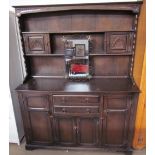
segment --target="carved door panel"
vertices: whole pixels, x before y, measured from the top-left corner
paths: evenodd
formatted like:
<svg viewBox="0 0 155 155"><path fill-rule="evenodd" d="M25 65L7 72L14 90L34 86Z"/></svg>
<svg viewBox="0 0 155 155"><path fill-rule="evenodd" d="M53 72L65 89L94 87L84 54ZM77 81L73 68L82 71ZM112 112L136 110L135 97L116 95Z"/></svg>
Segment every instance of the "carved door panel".
<svg viewBox="0 0 155 155"><path fill-rule="evenodd" d="M49 34L33 33L24 33L23 36L24 42L24 46L26 54L47 54L51 52L50 43L50 38Z"/></svg>
<svg viewBox="0 0 155 155"><path fill-rule="evenodd" d="M99 118L93 118L89 117L89 118L81 117L77 119L77 141L79 145L92 146L97 146L99 142Z"/></svg>
<svg viewBox="0 0 155 155"><path fill-rule="evenodd" d="M123 96L114 95L112 96L108 96L104 98L104 111L103 130L103 144L109 146L126 146L128 142L128 138L129 120L130 111L131 101L130 96L122 95Z"/></svg>
<svg viewBox="0 0 155 155"><path fill-rule="evenodd" d="M71 146L76 144L76 123L74 118L68 117L56 117L55 120L55 142L62 145L66 145Z"/></svg>
<svg viewBox="0 0 155 155"><path fill-rule="evenodd" d="M133 33L131 32L109 32L105 34L106 38L106 46L107 50L106 48L107 53L117 53L132 52L133 45L132 47L133 41Z"/></svg>

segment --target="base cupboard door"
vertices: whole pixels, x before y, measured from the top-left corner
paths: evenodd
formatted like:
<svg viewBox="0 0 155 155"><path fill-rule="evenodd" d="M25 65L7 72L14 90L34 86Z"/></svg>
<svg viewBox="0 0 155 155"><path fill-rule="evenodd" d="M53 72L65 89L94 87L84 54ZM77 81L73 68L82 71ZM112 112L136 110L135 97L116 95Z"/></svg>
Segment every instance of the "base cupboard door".
<svg viewBox="0 0 155 155"><path fill-rule="evenodd" d="M51 118L50 117L51 115L49 111L49 98L47 93L40 93L36 92L38 93L26 93L22 95L23 98L21 104L22 111L24 124L26 140L28 144L36 144L51 145L53 142L53 122Z"/></svg>
<svg viewBox="0 0 155 155"><path fill-rule="evenodd" d="M55 123L55 142L62 145L67 146L72 146L76 144L76 126L75 119L71 117L57 117L54 119Z"/></svg>
<svg viewBox="0 0 155 155"><path fill-rule="evenodd" d="M77 142L79 145L90 146L97 146L99 142L99 118L89 117L91 118L84 118L81 117L77 119Z"/></svg>
<svg viewBox="0 0 155 155"><path fill-rule="evenodd" d="M52 123L48 112L40 111L30 111L28 112L29 118L29 119L28 123L30 127L29 134L31 138L31 144L35 143L44 144L52 144L53 142L52 127Z"/></svg>
<svg viewBox="0 0 155 155"><path fill-rule="evenodd" d="M105 146L118 147L123 147L128 145L128 136L129 122L129 118L131 106L131 100L130 96L126 95L114 95L112 96L106 96L104 99L104 111L103 130L103 143Z"/></svg>

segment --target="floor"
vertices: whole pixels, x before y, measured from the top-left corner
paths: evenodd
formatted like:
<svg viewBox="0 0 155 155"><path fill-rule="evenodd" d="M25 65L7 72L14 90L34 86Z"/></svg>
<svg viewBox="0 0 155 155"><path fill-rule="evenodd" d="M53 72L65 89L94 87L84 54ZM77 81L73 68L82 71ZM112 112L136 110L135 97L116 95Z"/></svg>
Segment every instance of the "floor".
<svg viewBox="0 0 155 155"><path fill-rule="evenodd" d="M73 150L55 150L45 149L47 150L43 149L38 149L31 151L29 151L25 150L25 143L23 143L19 146L16 144L9 144L10 149L9 150L9 155L146 155L145 149L143 150L138 150L134 151L131 153L111 152L103 151L105 152L101 151L84 151L86 150L82 151L76 150L77 151Z"/></svg>

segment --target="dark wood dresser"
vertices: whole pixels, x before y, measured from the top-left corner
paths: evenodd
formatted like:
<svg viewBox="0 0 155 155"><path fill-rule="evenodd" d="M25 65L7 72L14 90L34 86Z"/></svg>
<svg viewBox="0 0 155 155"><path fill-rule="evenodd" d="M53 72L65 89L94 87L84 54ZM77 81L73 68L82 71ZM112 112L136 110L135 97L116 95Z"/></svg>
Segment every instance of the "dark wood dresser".
<svg viewBox="0 0 155 155"><path fill-rule="evenodd" d="M134 125L139 89L136 85L133 78L133 69L136 41L137 26L141 3L139 2L130 3L83 4L69 5L35 6L21 6L15 7L16 11L16 15L18 19L22 45L27 73L26 79L17 89L24 125L26 141L26 149L42 148L65 147L104 148L127 149L131 149L134 129ZM91 67L91 78L86 80L74 79L66 78L65 58L63 38L84 38L87 36L91 37L91 45L89 51L89 63Z"/></svg>

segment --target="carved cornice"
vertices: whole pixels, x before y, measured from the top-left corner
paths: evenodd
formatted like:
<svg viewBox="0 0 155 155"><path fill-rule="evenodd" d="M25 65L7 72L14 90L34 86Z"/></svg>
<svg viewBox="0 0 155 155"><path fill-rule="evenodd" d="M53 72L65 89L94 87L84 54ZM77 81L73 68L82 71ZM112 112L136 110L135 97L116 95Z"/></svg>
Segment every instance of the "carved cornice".
<svg viewBox="0 0 155 155"><path fill-rule="evenodd" d="M50 12L66 11L75 10L88 10L93 11L97 10L104 11L128 11L134 13L139 13L140 9L140 6L142 2L132 2L128 3L106 3L88 4L71 4L65 5L67 4L61 5L57 5L39 6L14 6L16 11L16 15L19 16L26 14L33 13Z"/></svg>

